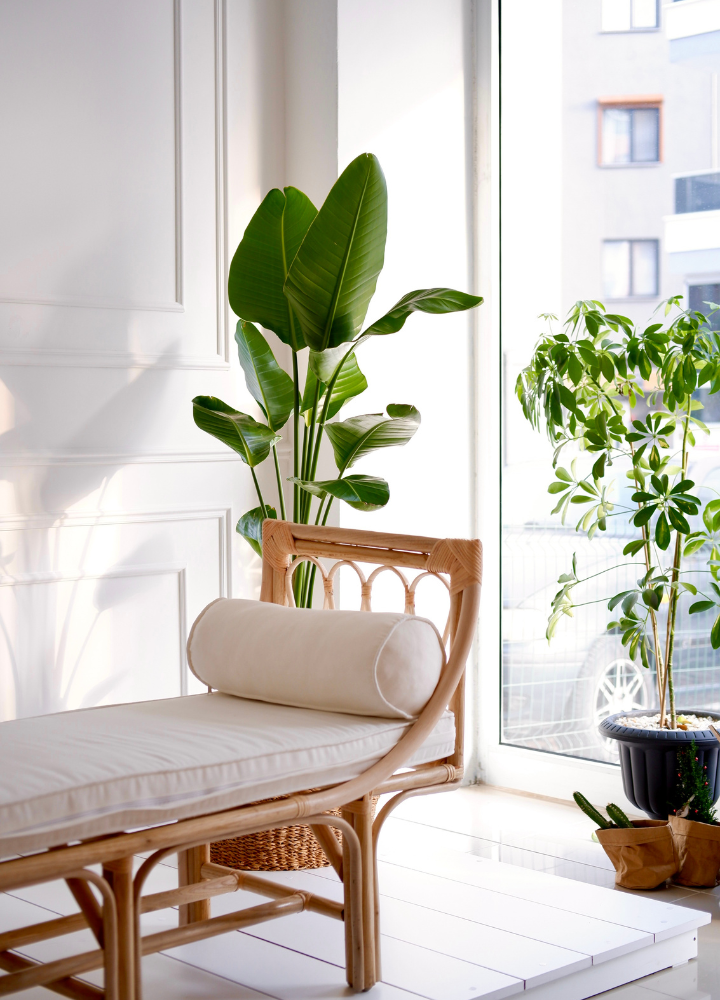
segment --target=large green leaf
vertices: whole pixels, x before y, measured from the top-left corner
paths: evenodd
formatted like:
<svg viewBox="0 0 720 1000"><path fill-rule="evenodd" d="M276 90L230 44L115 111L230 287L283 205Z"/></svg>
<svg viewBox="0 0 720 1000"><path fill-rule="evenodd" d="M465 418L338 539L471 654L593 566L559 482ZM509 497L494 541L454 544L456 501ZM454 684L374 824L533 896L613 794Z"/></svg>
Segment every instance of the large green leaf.
<svg viewBox="0 0 720 1000"><path fill-rule="evenodd" d="M247 540L258 556L262 557L262 524L265 516L261 507L257 507L243 514L238 521L236 527L236 531ZM277 512L275 508L266 504L266 512L267 518L277 519Z"/></svg>
<svg viewBox="0 0 720 1000"><path fill-rule="evenodd" d="M392 404L387 407L388 416L381 414L368 414L350 418L344 421L326 425L325 431L333 447L336 464L341 474L362 457L380 448L404 445L413 437L419 427L421 418L419 412L413 406L404 404Z"/></svg>
<svg viewBox="0 0 720 1000"><path fill-rule="evenodd" d="M355 354L351 353L346 359L334 384L326 418L330 419L337 414L344 404L350 399L364 392L367 387L367 380L359 368ZM318 380L313 370L309 366L307 374L305 387L301 404L301 412L305 413L311 410L313 403L315 390ZM320 388L319 399L323 399L327 388L324 382L320 382Z"/></svg>
<svg viewBox="0 0 720 1000"><path fill-rule="evenodd" d="M378 509L386 505L390 497L389 484L382 478L356 474L343 479L320 481L305 481L293 478L290 481L298 484L301 488L323 500L328 493L333 496L346 502L353 508L364 511L370 511Z"/></svg>
<svg viewBox="0 0 720 1000"><path fill-rule="evenodd" d="M311 201L296 188L288 187L281 191L275 188L269 192L248 225L231 263L228 281L228 294L231 307L238 316L246 320L259 323L266 328L274 331L283 342L300 351L305 345L297 318L292 316L289 303L283 292L283 286L290 266L317 212Z"/></svg>
<svg viewBox="0 0 720 1000"><path fill-rule="evenodd" d="M394 333L400 330L411 313L417 311L433 314L442 314L467 310L483 303L483 298L447 288L418 289L402 297L390 311L364 331L364 335L385 335Z"/></svg>
<svg viewBox="0 0 720 1000"><path fill-rule="evenodd" d="M314 351L323 351L354 339L359 333L383 265L387 226L387 194L384 176L377 158L371 154L360 154L345 170L335 183L309 230L289 270L285 285L285 293L300 321L305 341Z"/></svg>
<svg viewBox="0 0 720 1000"><path fill-rule="evenodd" d="M263 409L271 430L278 431L286 422L293 410L294 400L293 380L278 364L265 338L255 326L241 319L237 325L235 337L238 347L239 360L245 374L246 384L253 397Z"/></svg>
<svg viewBox="0 0 720 1000"><path fill-rule="evenodd" d="M210 396L198 396L193 399L193 415L196 425L222 442L239 454L245 463L254 468L266 459L273 444L281 438L266 426L254 420L251 416L235 410L218 398Z"/></svg>

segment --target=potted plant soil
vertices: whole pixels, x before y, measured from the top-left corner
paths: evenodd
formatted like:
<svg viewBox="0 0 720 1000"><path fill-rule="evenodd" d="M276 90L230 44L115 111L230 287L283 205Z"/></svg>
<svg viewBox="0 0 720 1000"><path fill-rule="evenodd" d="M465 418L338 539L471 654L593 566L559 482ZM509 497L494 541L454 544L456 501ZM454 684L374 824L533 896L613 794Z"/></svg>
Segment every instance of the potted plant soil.
<svg viewBox="0 0 720 1000"><path fill-rule="evenodd" d="M716 820L716 814L709 791L710 786L707 776L707 765L703 764L694 742L681 749L677 755L676 809L669 821L678 854L680 868L674 879L678 884L699 887L715 887L720 869L720 826Z"/></svg>
<svg viewBox="0 0 720 1000"><path fill-rule="evenodd" d="M671 810L678 749L694 740L700 765L705 768L711 805L720 796L719 745L708 728L719 713L676 707L673 673L680 602L689 602L688 613L707 615L708 645L720 649L720 502L716 491L695 483L687 473L697 434L708 430L699 418L702 404L696 397L700 386L711 394L720 390L720 338L702 312L680 309L681 296L667 301L664 322L654 322L641 332L626 316L608 313L598 301L576 302L560 332L553 328L539 340L529 365L519 374L516 389L525 416L536 429L544 421L554 452L555 480L548 486L563 522L571 510L581 513L575 529L592 539L614 517L636 534L623 545L622 558L583 574L574 556L571 570L559 578L546 633L549 641L562 619L588 600L582 593L586 582L620 570L636 578L626 590L607 594L608 610L616 613L607 630L620 636L630 656L654 674L659 711L614 714L600 723L601 736L618 741L625 794L632 803L652 817L663 821ZM630 488L613 493L616 477ZM569 452L570 462L563 467L561 457Z"/></svg>
<svg viewBox="0 0 720 1000"><path fill-rule="evenodd" d="M662 885L679 870L678 854L668 821L648 820L631 821L617 805L610 803L607 807L608 820L577 791L573 796L577 804L596 825L595 835L613 864L616 872L615 884L621 888L638 889L654 889Z"/></svg>

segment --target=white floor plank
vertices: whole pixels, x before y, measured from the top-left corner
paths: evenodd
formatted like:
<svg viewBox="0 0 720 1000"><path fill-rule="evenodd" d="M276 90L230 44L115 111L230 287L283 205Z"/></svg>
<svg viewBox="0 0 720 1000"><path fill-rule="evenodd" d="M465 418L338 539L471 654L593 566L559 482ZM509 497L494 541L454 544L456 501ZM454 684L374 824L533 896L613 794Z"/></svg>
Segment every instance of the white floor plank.
<svg viewBox="0 0 720 1000"><path fill-rule="evenodd" d="M197 968L203 969L255 989L277 1000L345 1000L353 995L345 982L344 969L268 943L245 933L232 932L228 934L172 949L168 954ZM372 1000L411 1000L414 994L379 982L371 994Z"/></svg>
<svg viewBox="0 0 720 1000"><path fill-rule="evenodd" d="M438 1000L478 997L498 998L512 995L523 988L522 976L509 975L495 965L487 966L481 957L488 952L486 948L472 948L473 942L464 941L460 947L432 947L433 931L440 933L438 915L407 904L397 904L407 906L409 922L403 927L403 916L393 922L398 935L382 934L383 982ZM248 935L335 965L342 977L345 959L343 925L317 914L307 912L259 925L246 931ZM234 893L212 899L212 915L229 912L260 902L260 897L245 893ZM590 964L590 959L564 952L563 957L571 957L574 968ZM306 886L312 877L300 872L294 874L293 884ZM502 942L506 950L506 962L512 945L511 936L507 935L508 940ZM423 916L431 916L431 925L423 929ZM543 973L536 964L525 963L535 973Z"/></svg>
<svg viewBox="0 0 720 1000"><path fill-rule="evenodd" d="M656 942L710 922L710 916L699 911L662 902L661 896L650 898L624 893L468 855L448 852L426 853L417 856L409 849L401 865L410 870L430 873L452 880L497 892L512 898L541 903L575 914L590 916L601 920L654 934Z"/></svg>
<svg viewBox="0 0 720 1000"><path fill-rule="evenodd" d="M382 895L430 906L440 912L486 924L499 929L589 956L595 964L644 947L653 942L653 936L647 932L621 926L587 916L570 913L551 904L527 901L519 905L517 899L498 892L440 877L380 863L380 886Z"/></svg>
<svg viewBox="0 0 720 1000"><path fill-rule="evenodd" d="M524 995L528 1000L583 1000L618 986L629 983L658 971L689 960L697 956L697 932L689 931L646 948L573 974L562 979L527 991ZM656 1000L660 1000L660 994L656 993Z"/></svg>
<svg viewBox="0 0 720 1000"><path fill-rule="evenodd" d="M451 915L449 909L442 913L425 906L383 896L381 907L381 920L383 959L385 965L398 940L525 981L527 985L537 985L592 965L590 956L489 926L481 922ZM312 913L305 913L294 918L261 925L248 932L321 959L342 965L344 961L344 941L342 925ZM339 882L334 888L329 880L321 880L309 872L278 873L274 880L337 899L342 895ZM229 912L247 904L237 900L237 893L215 898L212 902L212 914ZM652 936L642 934L642 940L650 944ZM431 894L424 901L435 905ZM251 896L252 904L261 897ZM448 883L454 892L456 884ZM331 894L326 888L335 889Z"/></svg>

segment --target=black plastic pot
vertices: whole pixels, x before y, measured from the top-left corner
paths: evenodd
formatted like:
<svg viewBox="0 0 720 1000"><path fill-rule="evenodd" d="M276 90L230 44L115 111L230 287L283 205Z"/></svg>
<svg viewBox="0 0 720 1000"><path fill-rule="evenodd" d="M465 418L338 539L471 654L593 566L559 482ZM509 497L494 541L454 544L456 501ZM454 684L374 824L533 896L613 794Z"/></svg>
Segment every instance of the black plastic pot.
<svg viewBox="0 0 720 1000"><path fill-rule="evenodd" d="M601 735L618 741L624 792L630 802L649 816L656 819L667 819L670 809L670 801L677 777L676 753L681 747L695 741L700 763L707 766L708 787L714 803L720 796L720 744L709 730L695 731L673 730L646 730L619 725L615 720L628 714L623 712L607 717L598 727ZM718 720L720 729L720 713L697 710L678 710L678 714L692 714L708 716ZM655 715L657 710L643 712L634 712L634 716Z"/></svg>

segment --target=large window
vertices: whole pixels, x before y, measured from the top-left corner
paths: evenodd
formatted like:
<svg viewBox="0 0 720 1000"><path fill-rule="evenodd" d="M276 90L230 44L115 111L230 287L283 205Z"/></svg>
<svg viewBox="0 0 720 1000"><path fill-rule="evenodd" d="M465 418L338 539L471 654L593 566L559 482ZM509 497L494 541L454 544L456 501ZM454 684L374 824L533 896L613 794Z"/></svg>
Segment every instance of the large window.
<svg viewBox="0 0 720 1000"><path fill-rule="evenodd" d="M570 516L564 525L552 512L553 444L526 422L514 391L518 373L527 364L538 337L550 323L557 330L570 307L579 299L596 299L645 328L664 299L682 294L686 305L706 311L705 302L720 302L720 116L717 85L720 57L701 33L677 44L660 29L656 3L629 0L546 0L540 12L534 0L513 0L502 24L501 212L503 397L502 458L502 744L602 761L615 761L616 746L603 744L596 727L611 712L654 706L654 676L629 656L618 635L608 631L608 597L635 584L632 567L595 577L573 618L564 618L550 644L544 636L552 599L575 557L581 575L588 577L617 563L633 530L622 516L613 517L591 542ZM720 709L720 653L711 649L705 623L687 615L686 603L676 645L676 696L685 704ZM690 475L700 489L720 492L720 396L709 396L706 385L696 395L710 432L700 440ZM621 498L629 483L619 462L605 476L614 498ZM516 760L516 752L501 748L496 759ZM581 468L588 455L566 453L562 464L576 457ZM528 175L527 148L537 151ZM637 417L647 412L639 399Z"/></svg>

